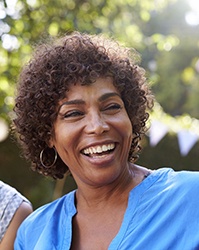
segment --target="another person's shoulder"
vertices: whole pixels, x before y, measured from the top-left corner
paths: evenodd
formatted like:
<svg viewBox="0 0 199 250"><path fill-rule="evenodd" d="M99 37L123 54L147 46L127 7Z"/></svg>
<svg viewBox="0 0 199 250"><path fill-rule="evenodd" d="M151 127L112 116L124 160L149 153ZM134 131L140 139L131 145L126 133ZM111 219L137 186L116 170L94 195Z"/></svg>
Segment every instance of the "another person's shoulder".
<svg viewBox="0 0 199 250"><path fill-rule="evenodd" d="M1 226L1 230L5 230L3 231L5 232L11 221L16 212L18 214L22 213L26 214L24 216L29 213L32 208L30 201L13 187L1 181L0 182L0 203L1 211L0 209Z"/></svg>
<svg viewBox="0 0 199 250"><path fill-rule="evenodd" d="M14 240L16 236L16 233L20 225L25 219L25 218L33 212L31 204L25 201L21 201L23 202L21 203L13 216L11 221L0 244L0 250L7 249L13 249Z"/></svg>
<svg viewBox="0 0 199 250"><path fill-rule="evenodd" d="M1 206L4 202L5 205L6 202L10 202L10 200L17 198L22 201L23 200L29 202L26 197L25 197L18 191L13 187L6 183L2 181L0 181L0 194L1 194L0 198L0 202Z"/></svg>
<svg viewBox="0 0 199 250"><path fill-rule="evenodd" d="M33 209L31 203L26 201L22 201L22 202L16 212L15 215L18 218L16 219L24 220L31 212L32 214Z"/></svg>
<svg viewBox="0 0 199 250"><path fill-rule="evenodd" d="M1 223L0 232L0 249L13 249L14 239L15 239L17 230L20 225L23 221L32 211L32 206L30 202L14 188L11 186L1 181L0 182L0 225Z"/></svg>
<svg viewBox="0 0 199 250"><path fill-rule="evenodd" d="M17 191L17 190L11 186L2 181L0 181L0 189L1 197L0 201L6 200L5 199L5 197L10 196L18 192Z"/></svg>

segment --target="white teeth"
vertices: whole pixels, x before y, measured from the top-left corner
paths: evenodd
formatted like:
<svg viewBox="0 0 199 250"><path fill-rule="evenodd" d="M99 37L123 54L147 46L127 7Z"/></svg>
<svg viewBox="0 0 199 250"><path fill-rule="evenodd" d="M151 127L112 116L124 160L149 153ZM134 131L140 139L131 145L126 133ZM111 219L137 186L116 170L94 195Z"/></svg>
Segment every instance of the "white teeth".
<svg viewBox="0 0 199 250"><path fill-rule="evenodd" d="M97 149L97 153L102 153L103 151L102 152L102 147L98 146Z"/></svg>
<svg viewBox="0 0 199 250"><path fill-rule="evenodd" d="M106 152L115 148L115 144L114 143L110 143L112 144L102 145L103 146L90 147L83 150L83 153L86 154L92 154Z"/></svg>
<svg viewBox="0 0 199 250"><path fill-rule="evenodd" d="M109 148L105 145L103 145L102 148L103 151L107 151L108 149Z"/></svg>

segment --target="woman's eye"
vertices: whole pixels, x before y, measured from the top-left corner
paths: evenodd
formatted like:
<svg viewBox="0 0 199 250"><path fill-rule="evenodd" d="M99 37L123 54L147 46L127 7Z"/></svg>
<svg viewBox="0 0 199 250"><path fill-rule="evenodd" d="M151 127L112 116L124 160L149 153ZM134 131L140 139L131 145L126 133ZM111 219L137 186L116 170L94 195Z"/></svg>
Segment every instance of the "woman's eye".
<svg viewBox="0 0 199 250"><path fill-rule="evenodd" d="M119 104L112 104L108 106L104 109L107 110L116 110L121 109L121 105Z"/></svg>
<svg viewBox="0 0 199 250"><path fill-rule="evenodd" d="M63 115L64 118L71 118L76 117L83 116L83 112L76 110L74 111L70 111L64 114Z"/></svg>
<svg viewBox="0 0 199 250"><path fill-rule="evenodd" d="M121 105L117 103L113 103L113 104L108 105L104 107L103 111L107 114L109 115L113 115L119 112L122 108L122 106Z"/></svg>

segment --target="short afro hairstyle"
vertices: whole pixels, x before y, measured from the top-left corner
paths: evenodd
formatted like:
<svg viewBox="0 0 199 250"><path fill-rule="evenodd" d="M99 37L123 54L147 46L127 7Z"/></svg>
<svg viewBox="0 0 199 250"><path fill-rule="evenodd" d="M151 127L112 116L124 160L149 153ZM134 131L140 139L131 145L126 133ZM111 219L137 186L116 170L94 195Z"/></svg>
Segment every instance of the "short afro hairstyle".
<svg viewBox="0 0 199 250"><path fill-rule="evenodd" d="M145 76L145 70L139 66L139 54L133 49L122 46L117 42L102 35L91 35L74 32L58 38L51 39L47 42L37 46L30 61L24 66L19 77L17 93L14 110L16 115L13 121L18 137L23 149L25 158L32 162L32 169L46 176L50 176L55 179L62 178L69 169L64 163L58 155L57 159L54 165L50 166L54 160L55 153L48 145L50 139L54 132L53 125L57 116L57 105L65 96L66 92L72 84L79 82L83 85L92 84L98 77L112 77L114 85L120 94L131 122L133 138L129 154L129 161L135 162L141 147L139 144L142 136L147 131L146 122L149 116L148 111L153 107L153 96L150 90L149 85ZM40 152L45 149L42 158L48 168L42 165L40 158Z"/></svg>

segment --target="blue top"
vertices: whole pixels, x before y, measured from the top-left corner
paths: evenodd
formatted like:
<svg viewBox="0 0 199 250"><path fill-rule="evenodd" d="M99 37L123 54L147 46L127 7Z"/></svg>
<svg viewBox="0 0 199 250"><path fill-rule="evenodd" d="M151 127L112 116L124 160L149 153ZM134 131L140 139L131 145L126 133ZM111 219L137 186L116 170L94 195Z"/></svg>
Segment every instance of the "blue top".
<svg viewBox="0 0 199 250"><path fill-rule="evenodd" d="M168 168L164 168L156 170L130 192L129 197L128 204L120 230L109 246L108 250L179 250L194 250L199 249L199 200L198 196L199 192L199 172L194 172L184 171L176 172ZM15 243L15 250L69 250L72 238L72 217L76 214L76 210L74 202L75 194L75 190L59 199L38 209L29 216L21 225Z"/></svg>

